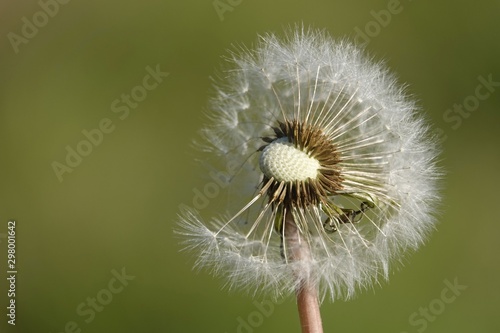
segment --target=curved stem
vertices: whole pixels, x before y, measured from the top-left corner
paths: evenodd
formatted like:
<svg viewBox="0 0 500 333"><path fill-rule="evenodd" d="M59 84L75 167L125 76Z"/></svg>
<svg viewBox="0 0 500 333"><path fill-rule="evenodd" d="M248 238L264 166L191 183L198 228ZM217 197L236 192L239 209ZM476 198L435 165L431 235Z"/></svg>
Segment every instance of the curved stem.
<svg viewBox="0 0 500 333"><path fill-rule="evenodd" d="M296 292L299 316L303 333L323 333L322 323L319 305L317 286L312 283L308 277L308 274L301 274L298 272L297 276L304 276L298 285ZM287 210L285 217L283 234L284 236L286 252L285 255L288 261L292 262L295 261L308 260L311 256L309 246L302 238L293 217L291 212Z"/></svg>

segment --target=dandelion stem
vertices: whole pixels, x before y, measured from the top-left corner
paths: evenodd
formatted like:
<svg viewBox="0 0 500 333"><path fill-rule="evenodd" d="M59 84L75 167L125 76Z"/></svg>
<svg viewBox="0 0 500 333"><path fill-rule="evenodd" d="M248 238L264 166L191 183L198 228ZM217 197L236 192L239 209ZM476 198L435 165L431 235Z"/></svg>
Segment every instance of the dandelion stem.
<svg viewBox="0 0 500 333"><path fill-rule="evenodd" d="M322 323L319 305L317 287L303 271L295 273L300 277L301 282L299 283L296 291L298 311L302 329L302 333L323 333ZM287 257L290 262L295 261L306 260L311 257L309 246L302 238L293 217L292 212L288 211L285 216L284 230L285 246L287 250Z"/></svg>

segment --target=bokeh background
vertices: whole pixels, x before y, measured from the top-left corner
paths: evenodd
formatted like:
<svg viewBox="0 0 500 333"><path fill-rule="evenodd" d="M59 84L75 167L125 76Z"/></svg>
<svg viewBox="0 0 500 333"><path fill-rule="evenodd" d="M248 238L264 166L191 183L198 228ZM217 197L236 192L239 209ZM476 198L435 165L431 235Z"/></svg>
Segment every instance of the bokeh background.
<svg viewBox="0 0 500 333"><path fill-rule="evenodd" d="M254 299L243 294L221 290L222 282L203 272L192 272L192 258L181 250L172 232L179 204L192 204L195 189L205 184L189 145L200 127L213 76L228 48L235 44L252 45L258 34L270 31L281 33L284 27L298 23L325 29L332 35L356 37L360 30L366 34L367 50L378 59L384 59L414 95L443 142L442 166L446 169L439 227L422 249L406 258L403 268L396 270L388 283L361 293L352 301L325 302L322 308L325 332L499 332L500 295L499 280L500 222L495 210L499 205L500 84L490 87L489 96L473 104L480 77L500 82L499 1L490 1L388 1L211 1L70 1L66 3L1 0L0 11L0 332L300 332L294 299L273 305L271 313L262 313ZM65 161L68 145L74 149L85 138L81 131L95 129L107 117L114 127L75 168L58 179L51 164ZM6 236L8 219L17 220L17 315L15 327L7 324ZM122 120L123 112L113 113L112 102L142 83L148 67L170 73ZM447 282L468 286L449 304L440 301ZM110 281L123 270L130 278L119 292L110 293ZM446 110L471 102L462 116ZM106 304L93 310L89 302L96 297ZM381 12L396 8L397 13L377 19ZM41 26L35 31L24 25L35 20ZM420 311L431 306L428 319ZM51 16L40 14L44 6Z"/></svg>

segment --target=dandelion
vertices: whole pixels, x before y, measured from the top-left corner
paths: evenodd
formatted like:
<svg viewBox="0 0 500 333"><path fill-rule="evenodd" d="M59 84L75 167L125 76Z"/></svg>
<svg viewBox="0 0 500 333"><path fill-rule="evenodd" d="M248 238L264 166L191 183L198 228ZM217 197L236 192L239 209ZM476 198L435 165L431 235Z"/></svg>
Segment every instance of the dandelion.
<svg viewBox="0 0 500 333"><path fill-rule="evenodd" d="M416 113L416 108L383 65L363 56L361 49L344 40L336 41L322 31L299 29L290 32L283 40L271 34L262 36L253 52L245 49L230 56L231 67L223 72L224 77L217 86L208 116L209 124L201 131L204 150L217 159L231 162L238 166L227 187L227 196L220 195L219 199L228 201L228 213L206 220L194 209L184 209L180 215L178 233L183 234L185 247L196 252L198 267L207 267L216 275L224 276L229 287L249 290L253 292L270 292L277 297L296 293L304 332L321 332L318 303L326 297L333 299L349 299L357 290L369 287L381 279L387 279L391 263L400 260L404 252L418 248L433 227L434 219L432 214L437 201L436 180L440 177L434 161L438 153L424 122Z"/></svg>

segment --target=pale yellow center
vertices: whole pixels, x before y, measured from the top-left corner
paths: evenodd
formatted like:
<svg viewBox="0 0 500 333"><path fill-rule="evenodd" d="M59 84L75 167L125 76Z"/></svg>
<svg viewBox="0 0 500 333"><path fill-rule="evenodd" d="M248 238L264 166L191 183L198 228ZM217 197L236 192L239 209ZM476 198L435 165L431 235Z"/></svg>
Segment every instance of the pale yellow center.
<svg viewBox="0 0 500 333"><path fill-rule="evenodd" d="M286 182L295 181L304 181L309 178L316 179L320 165L318 160L308 155L304 152L298 149L290 142L286 136L275 140L265 147L260 158L260 167L263 173L269 178L273 177L277 181L282 181Z"/></svg>

